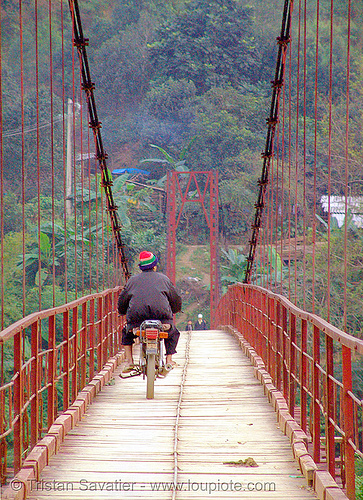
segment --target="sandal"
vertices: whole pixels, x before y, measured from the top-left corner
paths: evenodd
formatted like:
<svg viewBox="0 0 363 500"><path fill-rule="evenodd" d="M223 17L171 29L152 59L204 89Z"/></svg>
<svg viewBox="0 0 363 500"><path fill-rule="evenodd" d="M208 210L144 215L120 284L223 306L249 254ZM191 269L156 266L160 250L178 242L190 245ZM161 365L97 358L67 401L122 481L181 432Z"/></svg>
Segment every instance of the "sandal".
<svg viewBox="0 0 363 500"><path fill-rule="evenodd" d="M165 367L167 371L170 371L177 366L178 366L176 362L172 361L171 363L167 363Z"/></svg>
<svg viewBox="0 0 363 500"><path fill-rule="evenodd" d="M130 365L126 365L122 370L122 373L128 373L136 369L135 364L128 364Z"/></svg>

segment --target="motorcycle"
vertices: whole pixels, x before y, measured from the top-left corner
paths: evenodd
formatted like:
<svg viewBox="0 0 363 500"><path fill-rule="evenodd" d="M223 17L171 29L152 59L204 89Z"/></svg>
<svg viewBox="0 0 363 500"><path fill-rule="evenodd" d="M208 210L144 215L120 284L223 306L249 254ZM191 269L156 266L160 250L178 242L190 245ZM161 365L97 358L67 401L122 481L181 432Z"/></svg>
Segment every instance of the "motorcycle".
<svg viewBox="0 0 363 500"><path fill-rule="evenodd" d="M154 384L156 377L165 377L168 372L172 369L172 366L165 364L164 345L163 339L168 338L168 331L172 326L169 324L164 324L158 320L146 320L141 324L139 329L134 330L134 334L139 337L140 343L140 349L139 364L135 366L133 370L126 375L120 374L121 378L127 378L140 375L147 379L146 396L147 399L154 399Z"/></svg>

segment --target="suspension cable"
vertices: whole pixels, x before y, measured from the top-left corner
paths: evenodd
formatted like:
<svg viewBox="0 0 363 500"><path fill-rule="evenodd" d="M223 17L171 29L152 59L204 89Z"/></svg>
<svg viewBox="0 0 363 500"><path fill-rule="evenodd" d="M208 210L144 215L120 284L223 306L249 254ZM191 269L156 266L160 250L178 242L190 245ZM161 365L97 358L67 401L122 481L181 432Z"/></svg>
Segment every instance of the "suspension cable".
<svg viewBox="0 0 363 500"><path fill-rule="evenodd" d="M40 113L39 90L39 44L38 37L39 39L38 26L38 1L36 0L34 7L35 31L35 76L36 98L36 148L37 182L37 228L38 234L37 238L38 252L38 306L40 311L42 308L42 296L41 279L42 275L41 266L42 262L41 247L41 173L40 150L40 134L39 130L40 122Z"/></svg>
<svg viewBox="0 0 363 500"><path fill-rule="evenodd" d="M24 74L24 59L23 28L23 8L21 0L19 2L19 29L20 71L21 117L21 128L22 132L21 137L21 174L22 178L21 183L22 217L22 254L23 262L25 262L26 245L25 216L25 201L26 197L25 193L26 187L25 153L24 122L25 124L25 105ZM22 276L22 314L25 315L27 300L26 291L26 274L25 265L23 265Z"/></svg>
<svg viewBox="0 0 363 500"><path fill-rule="evenodd" d="M106 197L106 208L109 214L111 220L111 224L123 273L126 280L129 278L130 274L124 249L124 244L121 237L121 226L118 218L117 209L113 198L112 187L113 183L112 178L106 164L107 155L104 150L101 134L101 123L98 118L94 94L95 86L91 79L86 48L90 40L84 38L79 8L78 4L78 0L69 0L69 4L72 20L74 39L74 45L76 46L80 59L82 79L82 87L86 94L89 117L89 125L93 132L95 141L96 151L96 156L101 173L102 184Z"/></svg>
<svg viewBox="0 0 363 500"><path fill-rule="evenodd" d="M320 19L320 1L317 0L316 9L316 24L315 59L315 72L314 95L314 146L313 193L313 214L312 237L312 291L312 312L315 313L315 308L316 264L316 249L317 227L316 220L317 188L317 155L318 133L318 87L319 65L319 41Z"/></svg>
<svg viewBox="0 0 363 500"><path fill-rule="evenodd" d="M65 112L65 62L64 39L64 21L63 2L61 2L60 16L61 24L61 59L62 63L61 65L62 71L61 75L62 89L62 150L63 180L63 220L64 242L64 257L65 269L64 279L66 286L64 287L65 299L66 303L68 300L68 251L67 246L68 246L67 223L67 183L66 160L66 143L65 139L66 135Z"/></svg>
<svg viewBox="0 0 363 500"><path fill-rule="evenodd" d="M332 173L332 154L333 120L333 96L332 92L333 86L333 44L334 28L333 24L334 16L334 0L330 0L330 29L329 52L329 83L328 106L328 182L328 237L327 260L327 320L330 321L331 303L331 266L332 262L331 245L331 234L332 230L331 225L331 199L332 185L331 181Z"/></svg>
<svg viewBox="0 0 363 500"><path fill-rule="evenodd" d="M299 173L299 145L300 129L299 125L300 115L300 87L301 89L300 80L301 54L301 15L302 17L301 8L301 0L299 0L298 11L298 24L297 47L296 76L296 106L295 113L296 117L295 132L295 167L294 206L294 283L294 301L297 302L297 290L298 286L297 281L297 249L298 227L298 202L299 204L298 195Z"/></svg>
<svg viewBox="0 0 363 500"><path fill-rule="evenodd" d="M2 97L3 93L2 86L2 81L0 77L0 298L1 304L4 304L5 292L4 288L5 284L4 273L5 269L4 262L4 185L4 173L3 150L3 104ZM2 23L2 19L1 6L0 8L0 75L2 75L2 31L1 27ZM2 331L4 327L4 307L1 307L0 327ZM1 372L1 378L3 373L3 344L1 350L1 362L0 366Z"/></svg>
<svg viewBox="0 0 363 500"><path fill-rule="evenodd" d="M258 182L259 188L258 202L254 205L256 209L251 240L249 241L250 245L249 254L247 258L247 263L244 280L245 283L249 283L251 279L251 274L253 266L264 207L264 201L267 185L269 181L269 170L271 159L273 155L273 146L276 126L278 122L279 112L279 98L284 82L285 65L287 48L290 41L290 34L291 18L293 6L293 0L285 0L281 31L281 35L277 39L278 47L278 51L275 76L272 86L273 91L269 118L267 120L268 129L265 150L262 155L263 161L262 175Z"/></svg>
<svg viewBox="0 0 363 500"><path fill-rule="evenodd" d="M347 300L348 264L348 191L349 183L348 185L349 177L349 126L350 96L350 70L351 60L350 62L351 54L351 0L348 1L347 42L347 68L346 99L346 113L345 136L345 206L344 239L344 296L343 301L344 329L347 330Z"/></svg>

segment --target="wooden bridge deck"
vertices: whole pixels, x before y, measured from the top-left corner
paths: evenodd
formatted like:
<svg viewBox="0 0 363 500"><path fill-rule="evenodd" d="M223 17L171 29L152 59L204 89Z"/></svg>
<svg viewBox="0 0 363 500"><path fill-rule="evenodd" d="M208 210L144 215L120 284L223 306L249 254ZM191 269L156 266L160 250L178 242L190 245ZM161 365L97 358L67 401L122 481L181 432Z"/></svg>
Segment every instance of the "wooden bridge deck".
<svg viewBox="0 0 363 500"><path fill-rule="evenodd" d="M181 499L186 500L246 498L261 499L312 499L316 496L308 487L293 458L289 442L277 426L275 413L263 393L262 387L253 375L253 369L234 338L220 331L191 332L187 356L188 334L182 334L175 359L179 364L166 378L156 380L155 400L145 400L146 382L140 377L123 380L116 376L114 385L107 385L98 395L82 420L67 436L58 454L52 457L35 488L28 498L35 499L56 498L64 500L93 499ZM236 462L252 457L258 467L234 466L224 462ZM180 491L172 490L175 480Z"/></svg>

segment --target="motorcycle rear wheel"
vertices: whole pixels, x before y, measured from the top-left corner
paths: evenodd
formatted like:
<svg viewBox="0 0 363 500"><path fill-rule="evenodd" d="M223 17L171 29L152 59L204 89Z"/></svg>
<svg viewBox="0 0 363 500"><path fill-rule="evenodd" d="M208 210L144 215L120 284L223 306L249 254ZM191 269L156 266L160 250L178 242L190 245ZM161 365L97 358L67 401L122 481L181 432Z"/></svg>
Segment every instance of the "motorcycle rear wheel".
<svg viewBox="0 0 363 500"><path fill-rule="evenodd" d="M155 354L148 354L147 359L146 376L147 374L147 388L146 395L147 399L153 399L154 397L154 392L155 370Z"/></svg>

